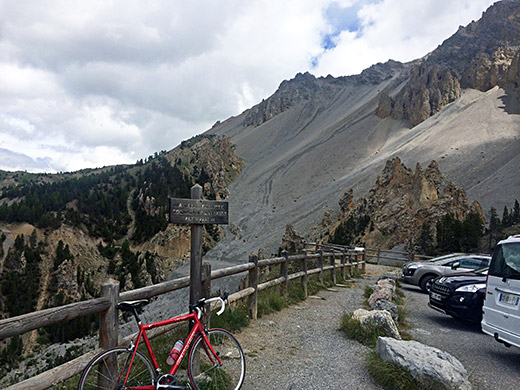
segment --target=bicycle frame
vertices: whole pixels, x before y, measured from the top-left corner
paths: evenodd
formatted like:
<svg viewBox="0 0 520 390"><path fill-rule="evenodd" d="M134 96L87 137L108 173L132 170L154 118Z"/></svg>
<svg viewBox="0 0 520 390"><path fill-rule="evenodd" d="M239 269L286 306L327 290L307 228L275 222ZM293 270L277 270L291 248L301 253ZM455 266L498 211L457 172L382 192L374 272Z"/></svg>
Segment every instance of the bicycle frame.
<svg viewBox="0 0 520 390"><path fill-rule="evenodd" d="M141 338L143 339L147 350L157 375L161 375L161 371L147 335L145 331L180 322L192 320L193 326L181 350L178 358L170 369L168 373L174 376L180 366L192 343L199 333L203 337L205 344L209 349L207 352L209 357L213 364L217 363L218 365L222 365L221 360L209 342L201 322L198 317L197 312L193 311L192 313L162 321L146 324L139 323L139 332L134 345L132 357L123 383L126 383L131 368L140 343ZM151 386L143 386L129 387L125 389L146 390L155 390L155 385Z"/></svg>

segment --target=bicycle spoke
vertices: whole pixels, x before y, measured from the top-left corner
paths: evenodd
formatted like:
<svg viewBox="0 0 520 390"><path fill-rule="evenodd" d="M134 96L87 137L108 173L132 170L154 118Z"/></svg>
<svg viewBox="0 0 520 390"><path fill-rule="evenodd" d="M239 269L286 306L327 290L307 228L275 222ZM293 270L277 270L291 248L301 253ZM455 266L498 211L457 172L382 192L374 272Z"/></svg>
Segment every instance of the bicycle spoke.
<svg viewBox="0 0 520 390"><path fill-rule="evenodd" d="M235 390L239 389L243 381L245 374L245 361L244 356L239 344L230 333L224 330L216 329L208 331L208 340L222 363L221 365L211 351L210 347L206 345L204 338L198 338L190 355L189 369L190 367L190 380L197 390Z"/></svg>
<svg viewBox="0 0 520 390"><path fill-rule="evenodd" d="M80 379L78 389L108 389L123 388L123 382L127 379L125 386L130 386L153 385L155 382L155 374L151 364L145 356L138 352L132 362L132 356L133 352L125 348L117 347L106 351L94 358L87 366Z"/></svg>

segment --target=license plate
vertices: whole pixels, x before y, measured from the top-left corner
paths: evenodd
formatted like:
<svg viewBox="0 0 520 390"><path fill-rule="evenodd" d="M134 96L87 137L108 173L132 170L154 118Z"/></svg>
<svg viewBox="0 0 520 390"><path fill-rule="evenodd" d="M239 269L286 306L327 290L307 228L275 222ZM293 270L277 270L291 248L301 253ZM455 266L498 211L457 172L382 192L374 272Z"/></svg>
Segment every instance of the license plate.
<svg viewBox="0 0 520 390"><path fill-rule="evenodd" d="M502 303L513 306L517 307L519 304L520 300L520 296L512 294L504 293L500 293L499 300Z"/></svg>
<svg viewBox="0 0 520 390"><path fill-rule="evenodd" d="M430 294L431 298L437 300L437 301L441 301L442 300L442 296L441 295L437 293L431 292Z"/></svg>

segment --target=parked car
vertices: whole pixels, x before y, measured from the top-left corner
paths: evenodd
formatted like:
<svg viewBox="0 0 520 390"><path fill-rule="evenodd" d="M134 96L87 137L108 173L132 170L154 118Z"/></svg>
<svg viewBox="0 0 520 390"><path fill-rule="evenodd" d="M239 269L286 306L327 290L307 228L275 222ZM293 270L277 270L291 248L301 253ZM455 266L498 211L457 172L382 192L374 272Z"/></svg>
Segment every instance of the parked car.
<svg viewBox="0 0 520 390"><path fill-rule="evenodd" d="M451 254L432 259L425 262L413 262L403 265L401 280L405 283L419 286L423 292L428 292L431 281L435 278L461 272L469 272L489 266L491 257L487 255L467 254Z"/></svg>
<svg viewBox="0 0 520 390"><path fill-rule="evenodd" d="M483 319L481 323L482 330L487 334L493 336L495 340L503 344L508 347L512 345L520 347L520 234L508 238L499 242L495 248L489 270L487 281L485 299L483 307Z"/></svg>
<svg viewBox="0 0 520 390"><path fill-rule="evenodd" d="M474 322L480 322L482 318L482 308L485 294L486 280L488 271L488 267L471 272L459 273L448 276L443 276L432 280L429 295L429 306L434 309L450 316L457 318Z"/></svg>

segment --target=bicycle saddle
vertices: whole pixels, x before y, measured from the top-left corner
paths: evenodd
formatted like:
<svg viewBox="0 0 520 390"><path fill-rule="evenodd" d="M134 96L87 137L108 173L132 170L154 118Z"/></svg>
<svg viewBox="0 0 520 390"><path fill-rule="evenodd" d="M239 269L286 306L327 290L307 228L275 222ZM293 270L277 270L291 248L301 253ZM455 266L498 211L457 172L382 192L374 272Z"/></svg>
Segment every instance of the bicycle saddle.
<svg viewBox="0 0 520 390"><path fill-rule="evenodd" d="M120 302L117 306L119 310L124 311L132 311L139 305L144 303L148 303L148 300L144 299L140 300L130 301L124 301Z"/></svg>

